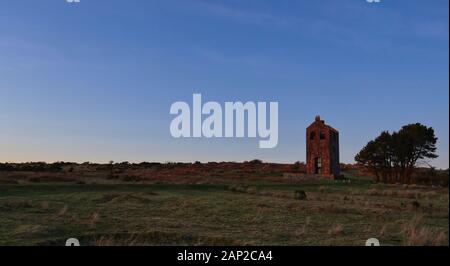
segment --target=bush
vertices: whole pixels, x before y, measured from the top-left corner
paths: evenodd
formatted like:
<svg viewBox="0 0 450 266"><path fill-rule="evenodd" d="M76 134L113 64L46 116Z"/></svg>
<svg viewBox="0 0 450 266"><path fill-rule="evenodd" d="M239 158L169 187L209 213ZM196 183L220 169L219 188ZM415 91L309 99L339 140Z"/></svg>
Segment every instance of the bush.
<svg viewBox="0 0 450 266"><path fill-rule="evenodd" d="M295 189L294 194L295 199L301 200L305 200L307 199L307 195L305 191L301 190L296 190Z"/></svg>
<svg viewBox="0 0 450 266"><path fill-rule="evenodd" d="M428 185L433 185L437 186L448 187L449 185L449 170L437 170L433 168L427 168L429 169L420 168L422 169L417 169L416 173L413 174L412 180L415 184Z"/></svg>

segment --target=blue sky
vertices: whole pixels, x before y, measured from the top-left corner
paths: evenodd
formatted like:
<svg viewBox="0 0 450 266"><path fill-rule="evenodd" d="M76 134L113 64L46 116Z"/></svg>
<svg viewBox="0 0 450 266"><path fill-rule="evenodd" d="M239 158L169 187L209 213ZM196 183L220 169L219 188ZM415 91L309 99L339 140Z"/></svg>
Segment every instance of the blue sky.
<svg viewBox="0 0 450 266"><path fill-rule="evenodd" d="M252 0L234 1L167 0L163 1L83 0L78 4L70 4L63 0L0 0L0 161L175 161L239 161L257 158L277 162L305 161L305 129L318 113L328 123L340 131L341 161L352 162L355 154L370 140L384 130L396 130L405 124L418 122L434 127L438 139L439 158L431 163L445 169L449 165L449 72L448 1L381 0L379 4L369 4L365 0L277 1ZM173 116L169 114L170 104L179 100L191 102L193 93L202 93L204 101L279 101L279 141L276 149L258 149L257 139L175 139L170 136L169 126Z"/></svg>

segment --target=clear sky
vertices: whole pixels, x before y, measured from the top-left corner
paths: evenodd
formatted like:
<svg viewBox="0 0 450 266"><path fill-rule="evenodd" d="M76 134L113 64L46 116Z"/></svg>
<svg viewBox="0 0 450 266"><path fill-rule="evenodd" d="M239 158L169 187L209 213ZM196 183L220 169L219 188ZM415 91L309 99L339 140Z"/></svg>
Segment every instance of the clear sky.
<svg viewBox="0 0 450 266"><path fill-rule="evenodd" d="M233 161L259 159L276 162L305 161L305 129L318 113L329 124L340 131L341 161L353 162L354 155L370 140L384 130L396 130L408 123L420 122L435 129L440 157L431 164L446 169L449 164L449 72L448 0L385 0L371 4L364 0L279 1L251 0L208 1L194 0L82 0L77 4L70 4L63 0L0 0L0 161L97 161ZM191 102L193 93L202 93L204 101L279 101L279 141L276 149L258 149L257 139L175 139L170 136L169 126L173 116L169 114L170 104L179 100Z"/></svg>

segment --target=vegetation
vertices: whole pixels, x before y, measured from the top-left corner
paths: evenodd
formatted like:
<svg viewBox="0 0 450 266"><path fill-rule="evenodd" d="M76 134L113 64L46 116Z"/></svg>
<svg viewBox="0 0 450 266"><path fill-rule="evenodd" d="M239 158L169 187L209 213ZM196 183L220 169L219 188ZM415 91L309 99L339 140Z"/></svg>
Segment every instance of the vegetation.
<svg viewBox="0 0 450 266"><path fill-rule="evenodd" d="M242 163L169 163L165 164L153 163L136 164L114 163L112 179L110 164L64 164L59 172L0 171L0 245L63 245L67 238L77 237L83 245L364 245L366 239L376 237L385 245L448 245L448 218L449 210L448 187L434 186L375 184L370 176L364 175L354 166L348 165L344 166L346 181L283 178L282 173L298 166L255 162Z"/></svg>
<svg viewBox="0 0 450 266"><path fill-rule="evenodd" d="M384 131L376 139L371 141L355 156L355 160L376 176L376 182L393 183L411 183L411 178L418 163L424 160L439 157L435 154L437 138L435 137L433 128L416 123L404 126L397 132L391 133Z"/></svg>
<svg viewBox="0 0 450 266"><path fill-rule="evenodd" d="M61 171L63 167L66 163L58 162L50 164L48 164L44 162L30 162L28 163L21 164L9 163L0 163L0 171L26 171L47 172L57 172Z"/></svg>

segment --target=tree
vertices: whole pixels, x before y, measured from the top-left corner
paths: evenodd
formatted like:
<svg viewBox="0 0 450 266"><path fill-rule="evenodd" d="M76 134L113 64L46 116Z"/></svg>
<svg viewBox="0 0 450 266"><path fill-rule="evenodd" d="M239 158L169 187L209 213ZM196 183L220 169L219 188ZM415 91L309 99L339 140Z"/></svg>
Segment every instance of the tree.
<svg viewBox="0 0 450 266"><path fill-rule="evenodd" d="M376 139L369 142L355 157L356 162L366 167L370 171L375 174L375 182L393 182L396 175L393 166L395 163L393 159L395 152L393 142L393 136L387 131L383 131Z"/></svg>
<svg viewBox="0 0 450 266"><path fill-rule="evenodd" d="M383 131L375 140L376 154L379 161L379 166L381 173L381 177L383 182L392 182L396 179L396 174L393 170L393 166L395 163L394 158L395 150L393 142L393 136L387 131Z"/></svg>
<svg viewBox="0 0 450 266"><path fill-rule="evenodd" d="M436 153L436 145L437 139L435 136L433 127L427 127L419 123L414 124L410 124L402 127L401 130L396 133L395 137L396 153L398 157L397 160L399 161L401 178L403 183L410 183L411 176L417 164L427 159L433 159L439 157Z"/></svg>
<svg viewBox="0 0 450 266"><path fill-rule="evenodd" d="M375 182L389 182L393 183L397 182L406 183L410 183L413 172L418 163L423 160L437 158L437 153L435 155L437 138L435 137L433 128L416 123L404 126L397 132L391 134L386 131L382 132L376 139L369 142L355 157L355 161L366 168L375 175Z"/></svg>
<svg viewBox="0 0 450 266"><path fill-rule="evenodd" d="M355 161L364 167L375 175L375 181L378 182L380 181L380 162L379 158L377 154L377 143L374 141L369 141L355 157Z"/></svg>

